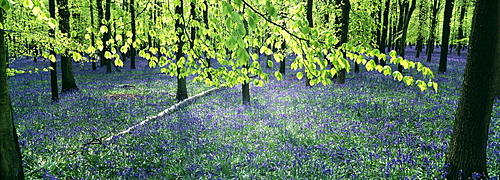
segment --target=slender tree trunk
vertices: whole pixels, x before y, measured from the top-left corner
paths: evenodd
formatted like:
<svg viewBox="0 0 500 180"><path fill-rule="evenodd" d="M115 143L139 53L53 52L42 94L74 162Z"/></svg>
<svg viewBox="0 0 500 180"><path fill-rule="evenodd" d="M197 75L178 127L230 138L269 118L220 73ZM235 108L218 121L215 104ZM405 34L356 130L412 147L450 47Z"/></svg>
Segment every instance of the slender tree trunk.
<svg viewBox="0 0 500 180"><path fill-rule="evenodd" d="M287 74L286 73L286 54L280 62L279 65L279 72L283 75ZM281 49L286 49L286 43L284 40L283 43L281 45Z"/></svg>
<svg viewBox="0 0 500 180"><path fill-rule="evenodd" d="M440 61L438 71L439 73L443 73L446 72L447 61L450 32L450 27L451 19L453 8L453 4L454 0L446 0L445 9L444 11L443 28L442 40L441 44Z"/></svg>
<svg viewBox="0 0 500 180"><path fill-rule="evenodd" d="M90 12L91 27L94 28L95 28L94 14L93 5L93 0L90 0L89 4ZM96 60L92 57L90 57L90 58L92 65L92 70L97 70ZM91 32L91 46L94 47L95 47L95 36L94 32Z"/></svg>
<svg viewBox="0 0 500 180"><path fill-rule="evenodd" d="M98 28L102 27L104 24L103 25L102 21L104 18L104 12L102 2L104 1L100 0L96 0L96 6L98 17L98 24L99 24ZM100 66L105 66L105 62L104 53L105 50L104 49L99 51ZM101 39L103 43L105 42L103 37ZM105 45L104 43L103 45Z"/></svg>
<svg viewBox="0 0 500 180"><path fill-rule="evenodd" d="M51 94L51 98L53 102L57 102L59 98L58 84L57 77L57 62L55 59L54 61L50 60L50 74ZM55 8L56 10L55 4L55 0L49 0L49 9L50 17L54 19L56 19L56 13ZM54 29L50 29L49 32L49 36L53 38L55 38L55 33ZM51 49L49 53L55 57L56 57L56 55L55 51Z"/></svg>
<svg viewBox="0 0 500 180"><path fill-rule="evenodd" d="M204 0L205 9L203 11L203 17L205 25L205 29L209 30L209 25L208 10L209 12L208 0ZM205 59L207 63L207 68L210 69L211 67L211 58L209 57L207 57L207 53L205 52L204 51L205 57ZM210 72L208 72L207 77L208 75L208 79L213 80L212 77L212 73ZM208 34L205 36L207 41L210 42L211 40L209 35Z"/></svg>
<svg viewBox="0 0 500 180"><path fill-rule="evenodd" d="M389 24L389 18L390 4L390 0L386 0L385 5L385 7L383 15L383 26L382 24L383 31L382 29L381 43L379 46L379 50L381 53L385 53L386 51L387 40ZM386 64L386 62L382 59L380 59L380 64L381 66L385 66Z"/></svg>
<svg viewBox="0 0 500 180"><path fill-rule="evenodd" d="M464 34L463 30L465 15L467 8L467 7L464 3L461 8L460 16L458 22L459 20L458 34L458 38L459 42L457 43L456 52L458 56L461 56L462 44L461 40L464 38Z"/></svg>
<svg viewBox="0 0 500 180"><path fill-rule="evenodd" d="M315 27L314 26L313 21L313 0L307 0L306 9L307 9L306 16L308 22L308 26L311 28ZM311 79L307 76L309 76L306 70L305 74L306 80L306 85L307 87L311 86L311 82L310 84ZM308 68L307 65L306 68Z"/></svg>
<svg viewBox="0 0 500 180"><path fill-rule="evenodd" d="M185 43L182 39L182 36L184 36L184 30L185 26L183 23L182 19L184 15L183 11L184 7L183 4L183 0L180 0L179 4L175 5L175 12L178 16L178 17L175 21L175 27L177 31L177 36L178 40L177 47L176 60L176 64L181 58L185 58L184 57L183 47ZM176 100L181 101L188 98L186 83L186 79L185 75L181 72L184 67L177 67L177 87Z"/></svg>
<svg viewBox="0 0 500 180"><path fill-rule="evenodd" d="M18 179L24 179L24 172L22 164L22 157L18 141L15 125L13 121L13 116L11 102L9 93L8 89L7 78L7 71L6 73L7 63L0 63L0 179L10 180L11 179L15 180ZM6 62L7 56L7 50L5 44L5 32L2 27L0 30L0 62ZM4 25L4 17L5 13L3 9L0 9L0 23Z"/></svg>
<svg viewBox="0 0 500 180"><path fill-rule="evenodd" d="M73 72L73 68L72 63L73 61L71 57L69 57L67 53L63 53L62 55L61 53L61 61L62 83L62 87L61 91L62 93L66 92L70 92L78 90L78 88L76 84ZM68 4L68 0L57 0L58 7L58 11L60 18L59 22L59 26L61 33L66 34L64 35L68 38L72 38L70 36L70 26L69 22L70 18L70 14Z"/></svg>
<svg viewBox="0 0 500 180"><path fill-rule="evenodd" d="M349 13L351 8L350 1L348 0L342 0L342 15L341 20L342 26L341 30L342 34L341 35L340 44L347 43L348 41L349 20ZM345 83L346 75L346 69L341 69L338 73L336 84L343 84ZM344 58L347 58L347 54L346 51L343 51L343 54Z"/></svg>
<svg viewBox="0 0 500 180"><path fill-rule="evenodd" d="M130 66L131 69L136 69L136 61L135 57L136 55L136 51L134 46L136 39L136 26L135 4L134 0L130 0L130 9L129 7L131 18L131 22L132 40L133 44L132 45L130 48L131 55L130 58L131 59Z"/></svg>
<svg viewBox="0 0 500 180"><path fill-rule="evenodd" d="M424 19L426 12L425 8L422 5L422 3L419 3L418 7L419 9L418 19L419 23L419 28L418 26L419 31L422 31L425 24L425 19ZM418 35L416 45L416 54L415 58L420 58L420 54L423 48L424 37L423 37L422 33L418 33Z"/></svg>
<svg viewBox="0 0 500 180"><path fill-rule="evenodd" d="M402 19L401 32L402 34L400 40L399 49L399 53L402 58L406 58L405 57L406 39L409 22L412 15L416 7L416 0L412 0L411 3L411 7L409 3L409 2L405 0L404 4L403 2L403 7L401 7L403 14ZM399 64L398 67L398 72L399 70L402 74L403 68L403 66Z"/></svg>
<svg viewBox="0 0 500 180"><path fill-rule="evenodd" d="M103 47L104 45L103 52L103 59L104 63L106 66L106 71L107 73L111 73L112 71L112 64L111 59L104 57L104 53L107 52L111 53L111 49L110 45L107 45L106 42L108 42L111 38L111 25L109 22L111 18L111 0L105 0L106 4L105 17L104 17L107 23L108 24L104 25L108 27L108 31L103 34Z"/></svg>
<svg viewBox="0 0 500 180"><path fill-rule="evenodd" d="M475 10L470 38L470 48L467 59L461 93L453 127L453 132L447 154L445 163L449 164L447 179L472 179L472 173L480 173L484 175L481 179L487 179L487 164L486 153L491 113L495 94L494 90L495 84L495 74L498 75L500 62L499 55L500 50L499 41L499 5L498 1L486 0L476 0Z"/></svg>
<svg viewBox="0 0 500 180"><path fill-rule="evenodd" d="M432 54L434 52L435 36L434 38L435 31L437 24L437 14L439 10L440 2L439 0L434 0L433 3L432 8L432 12L430 32L429 38L427 46L427 62L431 62Z"/></svg>

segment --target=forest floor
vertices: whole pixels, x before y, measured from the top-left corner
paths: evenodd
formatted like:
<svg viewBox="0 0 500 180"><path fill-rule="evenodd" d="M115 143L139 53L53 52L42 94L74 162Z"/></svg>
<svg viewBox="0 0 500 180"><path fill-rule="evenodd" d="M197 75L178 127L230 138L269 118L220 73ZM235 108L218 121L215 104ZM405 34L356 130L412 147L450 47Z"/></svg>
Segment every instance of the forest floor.
<svg viewBox="0 0 500 180"><path fill-rule="evenodd" d="M449 55L447 74L435 74L435 80L439 85L439 93L430 90L422 92L415 86L409 87L377 72L366 72L362 66L361 73L348 73L346 84L337 85L305 87L305 81L295 79L295 71L288 70L282 81L272 79L262 87L251 86L251 106L241 105L241 86L219 90L185 105L172 114L160 117L108 141L103 140L154 115L175 104L176 79L160 73L160 68L148 68L145 60L139 60L138 70L129 70L123 67L122 72L104 73L102 68L96 71L90 70L90 64L74 64L74 71L79 91L61 95L59 103L51 103L49 75L45 72L19 74L9 78L10 92L27 179L296 179L442 179L446 151L459 96L466 56ZM500 102L496 100L494 107L488 145L488 165L490 177L500 177ZM48 67L48 62L20 59L13 62L10 67L27 71L36 68L42 69ZM415 60L415 51L408 48L407 59L421 62L433 70L437 69L439 53L438 48L431 63L425 62L425 55ZM188 77L188 91L191 96L211 88L199 83L191 83ZM406 74L418 74L407 70Z"/></svg>

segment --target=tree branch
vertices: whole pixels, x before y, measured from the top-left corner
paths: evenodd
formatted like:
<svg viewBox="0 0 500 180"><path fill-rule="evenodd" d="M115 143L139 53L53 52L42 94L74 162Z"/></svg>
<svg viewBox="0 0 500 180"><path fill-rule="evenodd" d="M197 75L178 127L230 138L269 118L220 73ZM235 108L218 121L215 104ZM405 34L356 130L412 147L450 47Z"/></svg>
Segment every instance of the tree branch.
<svg viewBox="0 0 500 180"><path fill-rule="evenodd" d="M287 29L285 27L274 22L263 14L259 12L252 6L244 0L241 1L247 6L254 12L260 16L268 22L280 28L286 32L293 37L295 37L297 39L304 41L309 42L309 40L302 38L292 33Z"/></svg>

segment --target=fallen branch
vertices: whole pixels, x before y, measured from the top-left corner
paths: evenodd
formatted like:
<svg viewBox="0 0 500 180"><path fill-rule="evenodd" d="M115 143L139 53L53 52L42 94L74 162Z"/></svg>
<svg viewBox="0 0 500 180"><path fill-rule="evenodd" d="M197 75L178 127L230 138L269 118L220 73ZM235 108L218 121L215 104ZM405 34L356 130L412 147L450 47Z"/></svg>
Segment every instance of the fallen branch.
<svg viewBox="0 0 500 180"><path fill-rule="evenodd" d="M192 100L210 93L218 89L220 89L216 87L211 89L210 89L198 94L194 96L192 96L182 101L159 113L157 115L153 116L146 117L146 119L139 123L130 127L123 131L109 137L105 139L105 141L109 141L113 139L113 138L123 134L129 133L132 130L152 120L169 114L179 107L183 105Z"/></svg>

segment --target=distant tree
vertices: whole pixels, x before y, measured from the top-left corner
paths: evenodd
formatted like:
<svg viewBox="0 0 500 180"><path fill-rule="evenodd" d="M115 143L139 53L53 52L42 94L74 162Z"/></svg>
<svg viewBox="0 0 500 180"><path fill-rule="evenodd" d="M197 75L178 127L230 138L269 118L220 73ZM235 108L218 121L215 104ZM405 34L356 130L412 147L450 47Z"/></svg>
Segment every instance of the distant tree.
<svg viewBox="0 0 500 180"><path fill-rule="evenodd" d="M386 0L385 5L385 7L383 13L383 22L382 27L381 40L379 44L379 51L382 53L386 53L387 39L388 35L389 23L389 18L390 4L390 0ZM381 59L379 60L381 66L385 66L386 64L385 60Z"/></svg>
<svg viewBox="0 0 500 180"><path fill-rule="evenodd" d="M464 21L468 3L465 1L461 1L460 14L458 21L459 23L458 27L458 31L457 38L458 40L456 48L456 52L459 57L460 57L463 46L462 39L465 38L464 33Z"/></svg>
<svg viewBox="0 0 500 180"><path fill-rule="evenodd" d="M13 121L13 116L11 102L9 93L8 89L7 78L7 63L5 63L7 58L7 50L5 44L5 32L2 27L0 30L0 63L0 73L0 179L5 180L9 180L24 179L24 172L22 164L22 158L18 141L15 125ZM0 8L0 22L3 26L5 15L5 7Z"/></svg>
<svg viewBox="0 0 500 180"><path fill-rule="evenodd" d="M428 40L426 52L427 52L427 62L431 62L432 54L434 51L435 38L435 34L437 23L437 14L439 11L440 4L440 0L433 0L433 2L431 6L431 22L429 32L429 38Z"/></svg>
<svg viewBox="0 0 500 180"><path fill-rule="evenodd" d="M408 26L410 21L410 19L416 7L416 0L412 0L411 3L407 0L402 0L399 4L399 9L400 13L397 31L399 35L400 34L401 34L397 41L397 51L401 57L405 58L406 39L408 30ZM401 72L403 71L403 67L400 63L398 66L398 71Z"/></svg>
<svg viewBox="0 0 500 180"><path fill-rule="evenodd" d="M500 95L500 77L500 59L499 55L500 51L499 34L499 5L498 1L486 0L476 0L471 34L469 43L470 45L466 63L465 72L458 107L456 112L452 134L445 163L449 164L448 170L447 179L473 179L473 173L479 173L483 175L480 179L488 179L486 151L487 147L488 135L494 97Z"/></svg>
<svg viewBox="0 0 500 180"><path fill-rule="evenodd" d="M130 0L129 5L130 6L129 11L130 9L131 23L132 41L134 43L136 42L137 35L136 30L136 21L135 8L135 4L134 0ZM130 68L132 69L136 69L136 61L135 57L136 55L136 51L134 45L134 44L130 47L130 54L131 52L130 58L131 62L130 63Z"/></svg>
<svg viewBox="0 0 500 180"><path fill-rule="evenodd" d="M424 8L424 3L421 1L418 5L419 12L418 15L418 31L421 32L424 30L425 22L426 22L426 18L425 18L427 10L425 6ZM417 37L416 46L416 54L415 58L420 58L420 53L422 52L424 40L424 36L423 33L418 33Z"/></svg>
<svg viewBox="0 0 500 180"><path fill-rule="evenodd" d="M448 49L450 33L450 26L453 8L453 4L454 0L446 0L444 14L443 22L442 37L440 56L440 61L438 71L439 73L443 73L446 72L447 61L448 53Z"/></svg>
<svg viewBox="0 0 500 180"><path fill-rule="evenodd" d="M351 5L349 0L340 0L341 2L342 11L341 22L341 29L340 44L346 43L348 42L349 22L349 14L351 9ZM347 71L344 67L344 69L339 70L336 83L339 84L344 84L346 76ZM343 57L347 59L347 54L346 50L343 50Z"/></svg>
<svg viewBox="0 0 500 180"><path fill-rule="evenodd" d="M78 88L76 84L73 72L73 68L72 63L73 61L71 57L67 54L69 52L63 52L61 55L61 61L62 83L61 93L67 92L71 92L77 90L78 90ZM58 8L58 12L60 17L59 22L59 28L64 37L69 38L70 38L70 23L69 25L70 15L68 3L68 0L57 0Z"/></svg>
<svg viewBox="0 0 500 180"><path fill-rule="evenodd" d="M94 13L94 5L93 0L90 0L89 2L90 18L91 28L93 29L95 28ZM93 30L92 29L91 36L91 46L94 47L95 47L95 35ZM92 70L96 70L97 69L96 65L96 61L92 56L91 59L90 58L92 65Z"/></svg>

